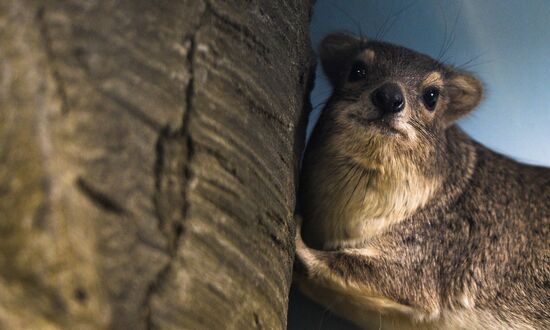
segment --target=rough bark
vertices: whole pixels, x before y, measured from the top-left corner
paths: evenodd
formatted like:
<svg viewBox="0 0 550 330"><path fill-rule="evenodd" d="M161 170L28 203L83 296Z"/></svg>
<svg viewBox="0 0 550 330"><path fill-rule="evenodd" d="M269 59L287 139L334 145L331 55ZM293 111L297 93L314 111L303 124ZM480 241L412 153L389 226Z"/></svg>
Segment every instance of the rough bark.
<svg viewBox="0 0 550 330"><path fill-rule="evenodd" d="M293 212L295 201L295 185L311 68L308 29L311 1L241 1L207 0L170 1L100 0L42 1L0 1L0 329L146 329L212 329L285 328L293 256Z"/></svg>

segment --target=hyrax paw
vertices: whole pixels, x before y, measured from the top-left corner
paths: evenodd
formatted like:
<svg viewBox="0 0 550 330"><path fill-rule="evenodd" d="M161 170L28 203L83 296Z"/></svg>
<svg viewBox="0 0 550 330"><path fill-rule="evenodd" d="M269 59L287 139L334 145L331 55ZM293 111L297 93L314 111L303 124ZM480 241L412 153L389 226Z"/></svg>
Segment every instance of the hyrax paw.
<svg viewBox="0 0 550 330"><path fill-rule="evenodd" d="M295 238L296 256L294 266L295 277L309 277L316 272L317 269L321 267L320 263L321 261L318 255L319 251L309 248L303 241L301 234L301 218L298 216L296 216L296 234Z"/></svg>

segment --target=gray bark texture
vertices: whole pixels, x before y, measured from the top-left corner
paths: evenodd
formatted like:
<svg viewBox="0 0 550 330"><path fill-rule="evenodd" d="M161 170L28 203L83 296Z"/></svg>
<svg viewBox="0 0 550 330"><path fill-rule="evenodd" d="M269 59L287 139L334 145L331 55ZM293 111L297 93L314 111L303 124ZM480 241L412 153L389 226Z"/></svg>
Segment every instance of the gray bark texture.
<svg viewBox="0 0 550 330"><path fill-rule="evenodd" d="M295 181L305 122L312 68L308 29L312 0L246 0L168 0L162 1L120 0L14 1L0 0L0 329L285 329L294 250Z"/></svg>

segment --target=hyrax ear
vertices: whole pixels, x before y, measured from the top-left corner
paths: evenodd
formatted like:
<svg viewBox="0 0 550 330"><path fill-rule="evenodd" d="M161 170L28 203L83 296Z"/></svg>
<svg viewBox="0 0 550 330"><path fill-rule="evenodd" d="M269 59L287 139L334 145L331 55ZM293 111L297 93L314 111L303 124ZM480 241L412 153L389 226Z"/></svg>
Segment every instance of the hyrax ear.
<svg viewBox="0 0 550 330"><path fill-rule="evenodd" d="M326 36L321 42L319 52L323 70L333 86L335 87L341 84L344 80L347 74L347 68L352 57L360 51L362 42L366 41L349 34L341 33L336 33Z"/></svg>
<svg viewBox="0 0 550 330"><path fill-rule="evenodd" d="M444 115L445 124L447 126L471 112L480 102L483 96L483 87L481 82L475 77L469 73L453 70L451 70L447 78L447 89L449 97L449 104Z"/></svg>

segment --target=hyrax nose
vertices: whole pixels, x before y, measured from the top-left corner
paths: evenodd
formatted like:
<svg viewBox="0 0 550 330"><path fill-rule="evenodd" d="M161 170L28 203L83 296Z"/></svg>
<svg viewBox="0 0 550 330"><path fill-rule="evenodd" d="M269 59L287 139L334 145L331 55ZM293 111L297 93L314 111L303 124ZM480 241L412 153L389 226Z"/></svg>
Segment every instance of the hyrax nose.
<svg viewBox="0 0 550 330"><path fill-rule="evenodd" d="M398 113L404 109L405 102L404 97L399 86L394 83L387 83L372 92L371 96L373 104L385 113Z"/></svg>

